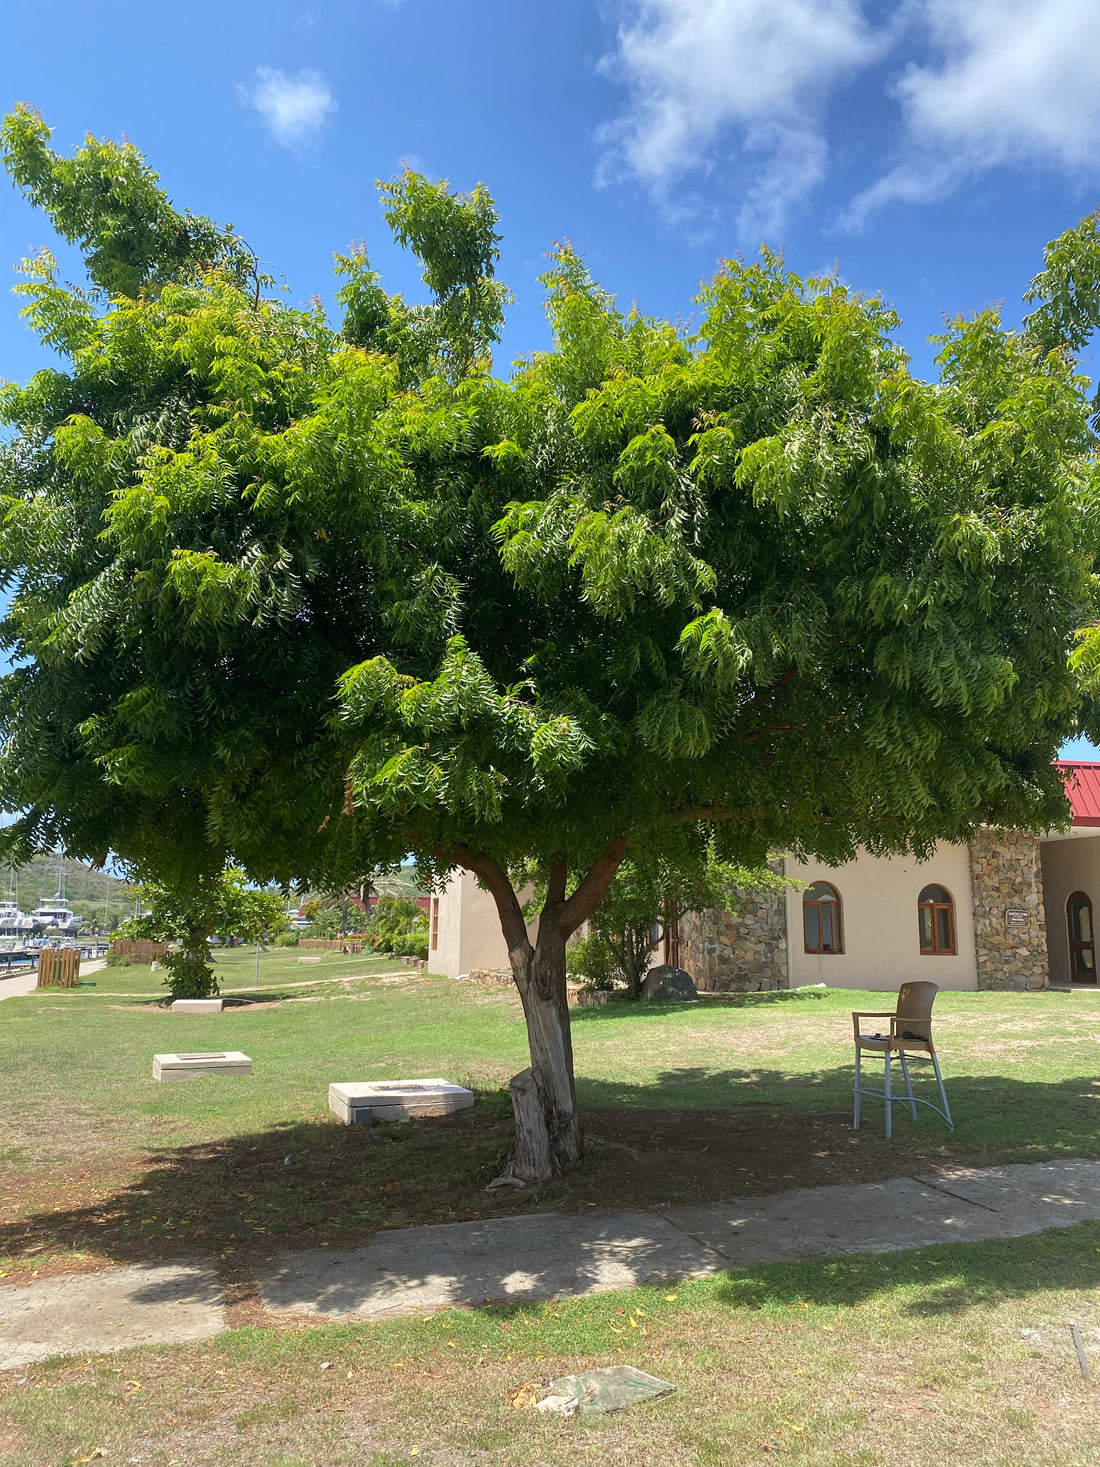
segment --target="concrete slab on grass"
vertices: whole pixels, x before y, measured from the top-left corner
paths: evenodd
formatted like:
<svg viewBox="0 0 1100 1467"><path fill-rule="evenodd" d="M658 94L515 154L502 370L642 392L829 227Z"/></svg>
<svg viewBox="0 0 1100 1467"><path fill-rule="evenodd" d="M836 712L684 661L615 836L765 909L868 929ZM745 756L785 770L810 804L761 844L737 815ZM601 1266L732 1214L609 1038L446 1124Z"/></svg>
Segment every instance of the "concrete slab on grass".
<svg viewBox="0 0 1100 1467"><path fill-rule="evenodd" d="M328 1096L329 1109L346 1124L354 1124L356 1111L365 1108L370 1110L374 1121L402 1121L420 1117L431 1117L447 1115L472 1107L475 1099L473 1091L440 1078L422 1078L394 1081L335 1082L329 1085Z"/></svg>
<svg viewBox="0 0 1100 1467"><path fill-rule="evenodd" d="M171 1003L171 1012L194 1013L200 1013L223 1012L224 1004L222 998L211 998L207 999L176 999Z"/></svg>
<svg viewBox="0 0 1100 1467"><path fill-rule="evenodd" d="M199 1263L118 1267L87 1275L68 1275L0 1288L0 1369L16 1367L49 1357L84 1352L109 1352L140 1345L191 1341L211 1337L226 1328L224 1298L213 1263Z"/></svg>
<svg viewBox="0 0 1100 1467"><path fill-rule="evenodd" d="M673 1278L704 1276L725 1266L722 1257L650 1212L633 1212L598 1218L549 1214L404 1229L381 1233L360 1251L313 1250L280 1258L270 1270L257 1273L261 1300L271 1314L369 1319L489 1301L518 1301L600 1293Z"/></svg>
<svg viewBox="0 0 1100 1467"><path fill-rule="evenodd" d="M214 1074L223 1075L252 1075L252 1059L240 1052L217 1052L166 1053L154 1055L153 1078L160 1082L191 1080Z"/></svg>

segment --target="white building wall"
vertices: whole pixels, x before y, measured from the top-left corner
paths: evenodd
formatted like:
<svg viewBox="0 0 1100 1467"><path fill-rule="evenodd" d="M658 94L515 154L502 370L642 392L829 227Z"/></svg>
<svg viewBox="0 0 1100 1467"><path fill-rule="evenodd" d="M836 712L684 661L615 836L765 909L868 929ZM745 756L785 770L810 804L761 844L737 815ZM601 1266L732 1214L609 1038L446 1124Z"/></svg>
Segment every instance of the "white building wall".
<svg viewBox="0 0 1100 1467"><path fill-rule="evenodd" d="M453 978L476 969L509 970L510 962L495 903L490 893L479 886L473 872L456 870L438 897L437 946L429 949L427 970ZM528 927L529 935L534 942L536 927ZM521 893L521 900L528 894Z"/></svg>
<svg viewBox="0 0 1100 1467"><path fill-rule="evenodd" d="M1065 836L1045 837L1041 847L1042 872L1047 922L1047 937L1051 983L1071 982L1068 939L1067 901L1072 892L1082 891L1092 900L1094 921L1100 918L1100 829L1093 827L1078 827Z"/></svg>
<svg viewBox="0 0 1100 1467"><path fill-rule="evenodd" d="M865 855L837 869L788 859L787 874L804 883L827 881L839 892L842 906L843 954L805 953L801 889L787 892L789 979L791 987L820 983L830 986L894 992L903 981L932 980L944 989L974 990L978 987L968 847L943 843L927 863L904 857L881 858ZM917 901L922 888L932 883L946 887L955 902L956 955L926 955L919 951Z"/></svg>

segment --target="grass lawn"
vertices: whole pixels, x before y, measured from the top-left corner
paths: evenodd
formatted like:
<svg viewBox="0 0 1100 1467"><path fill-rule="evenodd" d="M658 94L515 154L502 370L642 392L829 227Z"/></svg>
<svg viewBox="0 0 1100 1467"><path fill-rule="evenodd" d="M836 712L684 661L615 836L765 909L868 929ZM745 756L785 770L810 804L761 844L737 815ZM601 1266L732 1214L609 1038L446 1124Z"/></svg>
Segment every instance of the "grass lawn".
<svg viewBox="0 0 1100 1467"><path fill-rule="evenodd" d="M159 976L139 968L101 970L94 989L44 991L0 1004L0 1071L5 1077L0 1139L0 1269L7 1282L117 1261L214 1254L227 1287L235 1330L205 1344L57 1361L5 1374L0 1392L0 1462L18 1467L66 1467L83 1459L197 1467L216 1461L253 1467L565 1466L579 1462L650 1467L751 1467L783 1457L810 1467L1082 1467L1100 1460L1098 1389L1081 1381L1068 1330L1075 1319L1100 1375L1100 1224L1034 1238L747 1269L673 1287L523 1308L458 1311L367 1326L270 1329L251 1280L257 1258L288 1247L362 1243L375 1228L520 1211L672 1203L846 1180L872 1180L941 1164L1100 1155L1100 995L941 994L937 1034L958 1130L952 1136L928 1113L914 1126L899 1112L892 1144L872 1103L863 1132L851 1132L851 1007L888 1007L878 995L820 990L703 1001L693 1006L614 1006L577 1012L574 1027L578 1088L592 1147L577 1175L529 1195L486 1197L482 1189L506 1155L511 1131L505 1081L526 1062L523 1021L513 992L453 983L381 960L328 954L306 965L292 949L262 955L258 993L253 949L219 955L222 988L243 1002L219 1016L175 1015L158 1006ZM461 1116L398 1127L342 1128L325 1109L330 1080L437 1074L474 1086L479 1105ZM673 1381L674 1396L606 1418L566 1421L512 1408L508 1394L525 1383L624 1360ZM254 1077L158 1086L150 1077L154 1051L233 1047L253 1056Z"/></svg>
<svg viewBox="0 0 1100 1467"><path fill-rule="evenodd" d="M366 1326L328 1326L298 1331L245 1328L197 1345L55 1361L12 1372L0 1403L0 1460L12 1467L51 1467L98 1460L161 1467L475 1467L639 1467L752 1467L779 1460L815 1467L1094 1467L1100 1456L1098 1388L1081 1380L1068 1325L1078 1322L1095 1370L1100 1361L1100 1224L1086 1224L1040 1237L739 1270L682 1285L523 1308L457 1311ZM675 1384L676 1394L611 1416L566 1420L512 1407L510 1392L580 1368L630 1362Z"/></svg>
<svg viewBox="0 0 1100 1467"><path fill-rule="evenodd" d="M308 965L288 948L261 955L261 992L255 993L255 950L226 951L217 961L224 991L251 1001L218 1015L177 1015L159 1006L160 976L140 968L100 970L94 989L44 991L0 1004L0 1065L6 1097L0 1118L0 1270L8 1275L213 1252L244 1268L253 1253L322 1243L353 1247L379 1228L526 1211L679 1203L849 1180L873 1180L957 1161L983 1163L1100 1155L1100 996L1094 993L939 995L937 1035L957 1128L952 1136L930 1111L914 1126L899 1109L889 1144L873 1101L861 1132L851 1131L851 1007L887 1007L880 995L826 990L743 996L682 1006L613 1005L576 1012L574 1030L579 1097L592 1146L578 1174L531 1193L486 1196L483 1190L506 1156L511 1132L506 1080L526 1063L525 1026L513 991L458 984L378 959L328 954ZM475 1087L480 1101L471 1113L401 1127L344 1128L326 1111L329 1081L438 1075ZM254 1075L161 1085L151 1079L153 1052L238 1047L254 1058Z"/></svg>

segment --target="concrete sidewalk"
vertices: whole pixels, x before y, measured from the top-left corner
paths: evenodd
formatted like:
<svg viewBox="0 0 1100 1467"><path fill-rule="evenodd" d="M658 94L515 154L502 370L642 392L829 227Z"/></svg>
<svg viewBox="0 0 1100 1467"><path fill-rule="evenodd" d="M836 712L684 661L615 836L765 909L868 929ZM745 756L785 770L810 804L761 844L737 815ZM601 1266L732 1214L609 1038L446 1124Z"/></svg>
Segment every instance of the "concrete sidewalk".
<svg viewBox="0 0 1100 1467"><path fill-rule="evenodd" d="M34 991L37 987L37 968L26 971L13 973L7 973L0 977L0 1000L17 996L24 996Z"/></svg>
<svg viewBox="0 0 1100 1467"><path fill-rule="evenodd" d="M278 1257L255 1273L263 1306L275 1319L370 1320L461 1305L555 1299L715 1274L726 1268L860 1252L882 1253L931 1245L1021 1236L1100 1217L1100 1161L1070 1161L980 1169L960 1169L873 1184L800 1189L769 1196L662 1211L591 1215L542 1214L381 1232L362 1249L340 1252L322 1248ZM94 1275L53 1279L0 1290L0 1369L53 1355L204 1338L225 1328L225 1306L211 1261L186 1265L111 1268Z"/></svg>
<svg viewBox="0 0 1100 1467"><path fill-rule="evenodd" d="M16 996L25 996L37 990L38 973L36 968L22 973L0 975L0 1000ZM106 967L105 959L93 959L82 963L81 974L85 977ZM43 993L50 993L47 988Z"/></svg>

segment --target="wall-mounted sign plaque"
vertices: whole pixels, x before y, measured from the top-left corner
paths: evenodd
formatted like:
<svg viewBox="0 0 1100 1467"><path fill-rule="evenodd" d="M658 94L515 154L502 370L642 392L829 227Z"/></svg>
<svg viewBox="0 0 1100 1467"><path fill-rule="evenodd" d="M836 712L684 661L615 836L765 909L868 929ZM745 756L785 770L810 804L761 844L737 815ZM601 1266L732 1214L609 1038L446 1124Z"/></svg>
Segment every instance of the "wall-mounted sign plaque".
<svg viewBox="0 0 1100 1467"><path fill-rule="evenodd" d="M1015 907L1005 907L1005 927L1025 927L1030 925L1031 915L1027 908Z"/></svg>

